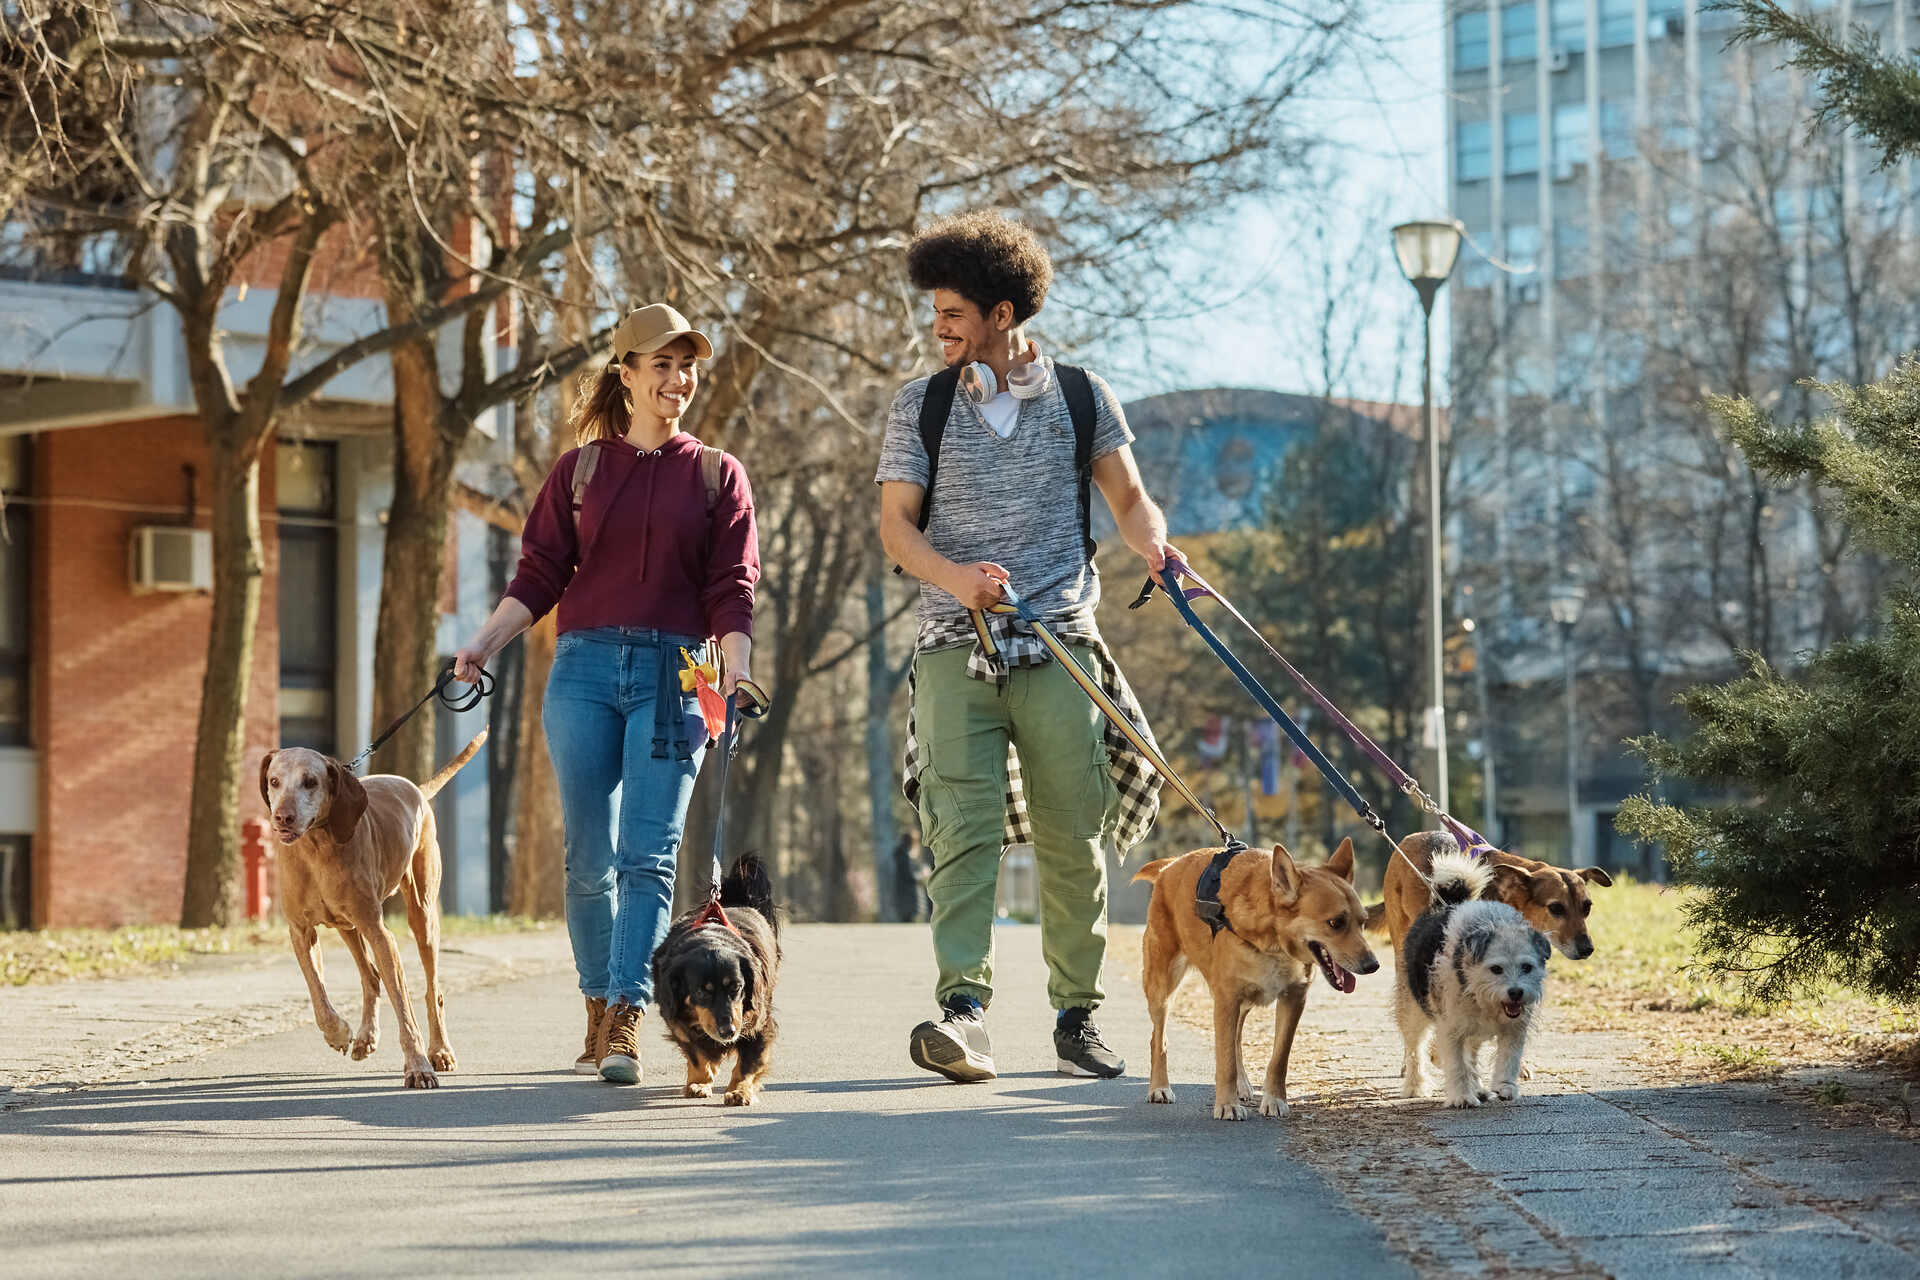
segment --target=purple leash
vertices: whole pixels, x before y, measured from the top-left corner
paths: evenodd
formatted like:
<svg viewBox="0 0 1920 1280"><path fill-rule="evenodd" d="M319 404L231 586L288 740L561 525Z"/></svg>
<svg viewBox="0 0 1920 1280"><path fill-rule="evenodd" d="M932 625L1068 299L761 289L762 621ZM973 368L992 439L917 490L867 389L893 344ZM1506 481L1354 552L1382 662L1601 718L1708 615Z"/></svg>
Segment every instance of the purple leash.
<svg viewBox="0 0 1920 1280"><path fill-rule="evenodd" d="M1278 652L1237 608L1184 562L1168 568L1196 584L1182 595L1188 601L1204 596L1212 599L1253 636L1279 666L1294 681L1358 749L1388 776L1391 782L1423 812L1437 817L1470 856L1478 856L1478 849L1493 850L1495 846L1482 835L1454 818L1429 797L1417 780L1400 767L1305 676ZM1138 608L1146 602L1159 584L1150 576L1130 608Z"/></svg>

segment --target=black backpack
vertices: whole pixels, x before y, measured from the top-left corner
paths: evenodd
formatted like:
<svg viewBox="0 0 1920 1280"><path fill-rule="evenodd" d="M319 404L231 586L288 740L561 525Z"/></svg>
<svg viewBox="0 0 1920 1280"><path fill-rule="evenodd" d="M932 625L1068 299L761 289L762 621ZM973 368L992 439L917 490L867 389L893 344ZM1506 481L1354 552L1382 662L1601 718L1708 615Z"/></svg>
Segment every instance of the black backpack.
<svg viewBox="0 0 1920 1280"><path fill-rule="evenodd" d="M1090 497L1092 454L1096 417L1091 382L1085 368L1056 363L1052 368L1068 407L1074 433L1079 515L1085 553L1090 563L1097 545L1090 532ZM928 477L917 526L923 534L928 527L934 500L941 444L956 392L960 369L951 366L930 377L919 418L919 432L928 461ZM894 573L903 572L896 564Z"/></svg>

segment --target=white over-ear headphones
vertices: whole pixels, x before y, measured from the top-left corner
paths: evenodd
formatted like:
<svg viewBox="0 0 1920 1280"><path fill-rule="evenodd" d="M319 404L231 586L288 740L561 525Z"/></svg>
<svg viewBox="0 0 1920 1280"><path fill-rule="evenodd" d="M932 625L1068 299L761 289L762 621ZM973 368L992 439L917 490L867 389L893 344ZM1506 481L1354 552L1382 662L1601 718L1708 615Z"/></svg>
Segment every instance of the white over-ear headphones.
<svg viewBox="0 0 1920 1280"><path fill-rule="evenodd" d="M1050 381L1046 365L1041 361L1038 345L1032 345L1030 361L1011 367L1007 375L1008 391L1018 400L1031 400L1041 395L1047 388ZM990 402L998 392L997 378L991 367L983 362L974 362L962 368L959 377L959 386L970 402L979 407Z"/></svg>

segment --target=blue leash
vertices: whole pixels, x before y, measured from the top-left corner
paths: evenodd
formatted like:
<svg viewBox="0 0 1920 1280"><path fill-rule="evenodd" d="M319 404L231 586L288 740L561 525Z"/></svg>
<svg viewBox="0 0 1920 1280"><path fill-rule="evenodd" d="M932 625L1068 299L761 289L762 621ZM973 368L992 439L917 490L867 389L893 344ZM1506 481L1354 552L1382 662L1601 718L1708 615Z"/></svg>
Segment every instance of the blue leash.
<svg viewBox="0 0 1920 1280"><path fill-rule="evenodd" d="M1188 626L1194 630L1236 677L1249 694L1313 764L1327 781L1353 809L1363 822L1393 844L1383 820L1350 782L1324 755L1274 698L1194 611L1184 589L1180 585L1180 568L1170 564L1164 572L1172 585L1165 593ZM1145 593L1133 607L1138 607L1146 598Z"/></svg>

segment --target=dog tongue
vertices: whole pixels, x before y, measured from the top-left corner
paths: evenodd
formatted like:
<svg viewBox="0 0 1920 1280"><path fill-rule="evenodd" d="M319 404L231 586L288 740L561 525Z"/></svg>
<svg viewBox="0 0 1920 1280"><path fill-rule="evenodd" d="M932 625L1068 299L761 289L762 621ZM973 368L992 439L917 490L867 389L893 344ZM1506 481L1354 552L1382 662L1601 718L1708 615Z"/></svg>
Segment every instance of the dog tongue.
<svg viewBox="0 0 1920 1280"><path fill-rule="evenodd" d="M1339 989L1344 993L1350 994L1356 989L1356 976L1336 965L1335 970L1338 980Z"/></svg>

